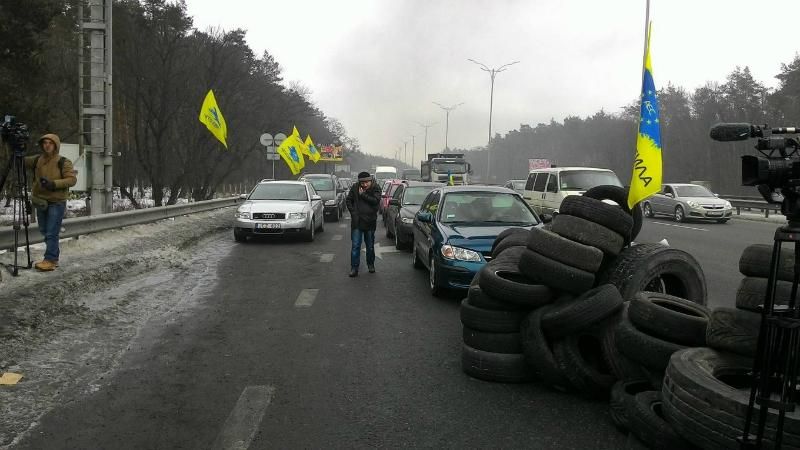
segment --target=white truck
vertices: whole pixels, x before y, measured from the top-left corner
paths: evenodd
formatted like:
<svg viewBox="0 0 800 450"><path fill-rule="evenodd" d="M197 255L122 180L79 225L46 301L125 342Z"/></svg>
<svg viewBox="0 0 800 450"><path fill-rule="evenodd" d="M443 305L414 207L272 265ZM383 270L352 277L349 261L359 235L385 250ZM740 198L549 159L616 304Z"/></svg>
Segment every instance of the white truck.
<svg viewBox="0 0 800 450"><path fill-rule="evenodd" d="M374 176L379 186L382 186L384 181L391 179L395 179L399 178L397 168L392 166L376 166Z"/></svg>

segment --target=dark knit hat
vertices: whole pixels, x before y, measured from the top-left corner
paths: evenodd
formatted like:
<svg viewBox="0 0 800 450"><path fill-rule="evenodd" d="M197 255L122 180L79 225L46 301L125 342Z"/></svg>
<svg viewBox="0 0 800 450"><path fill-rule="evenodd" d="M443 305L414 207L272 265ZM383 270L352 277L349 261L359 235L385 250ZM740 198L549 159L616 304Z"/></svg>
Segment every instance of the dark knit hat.
<svg viewBox="0 0 800 450"><path fill-rule="evenodd" d="M369 172L363 171L358 174L358 181L370 181L372 178Z"/></svg>

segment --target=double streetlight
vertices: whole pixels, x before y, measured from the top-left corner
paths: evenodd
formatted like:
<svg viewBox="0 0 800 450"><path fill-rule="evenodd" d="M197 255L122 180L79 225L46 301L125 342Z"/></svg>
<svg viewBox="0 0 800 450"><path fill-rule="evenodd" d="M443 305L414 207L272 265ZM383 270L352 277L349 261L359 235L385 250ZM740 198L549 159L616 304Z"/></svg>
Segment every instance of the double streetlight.
<svg viewBox="0 0 800 450"><path fill-rule="evenodd" d="M427 141L428 129L433 126L437 124L438 123L431 123L427 124L419 123L418 121L418 125L425 129L424 142L424 150L425 158L423 159L427 160L428 156L427 149Z"/></svg>
<svg viewBox="0 0 800 450"><path fill-rule="evenodd" d="M449 116L450 112L457 108L459 106L464 104L463 102L449 106L445 106L437 102L432 102L447 112L446 113L446 124L445 147L445 151L449 150L448 144L449 122Z"/></svg>
<svg viewBox="0 0 800 450"><path fill-rule="evenodd" d="M487 150L487 181L489 181L489 177L491 166L490 150L492 137L492 121L493 99L493 88L496 74L505 70L510 66L518 63L521 61L514 61L503 65L497 68L489 68L484 64L468 58L468 61L472 62L481 67L481 70L486 71L490 76L491 81L490 100L489 123Z"/></svg>

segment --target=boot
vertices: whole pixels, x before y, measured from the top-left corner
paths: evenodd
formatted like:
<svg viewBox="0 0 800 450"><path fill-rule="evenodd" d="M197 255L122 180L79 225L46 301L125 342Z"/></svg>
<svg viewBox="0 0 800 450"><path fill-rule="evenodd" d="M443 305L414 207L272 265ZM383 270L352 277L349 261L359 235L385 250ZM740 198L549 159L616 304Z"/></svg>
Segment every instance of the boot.
<svg viewBox="0 0 800 450"><path fill-rule="evenodd" d="M351 277L357 277L358 275L358 270L356 269L351 269L351 270L348 276Z"/></svg>
<svg viewBox="0 0 800 450"><path fill-rule="evenodd" d="M375 273L375 266L373 265L368 265L368 272L371 273Z"/></svg>

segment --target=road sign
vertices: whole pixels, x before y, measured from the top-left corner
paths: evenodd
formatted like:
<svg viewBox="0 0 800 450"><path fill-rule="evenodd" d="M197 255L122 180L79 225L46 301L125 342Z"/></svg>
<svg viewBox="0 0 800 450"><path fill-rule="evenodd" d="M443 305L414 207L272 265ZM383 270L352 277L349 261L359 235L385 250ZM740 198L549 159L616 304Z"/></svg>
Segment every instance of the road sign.
<svg viewBox="0 0 800 450"><path fill-rule="evenodd" d="M274 140L272 135L268 133L265 133L260 136L260 142L263 146L268 147L273 146L274 144Z"/></svg>

